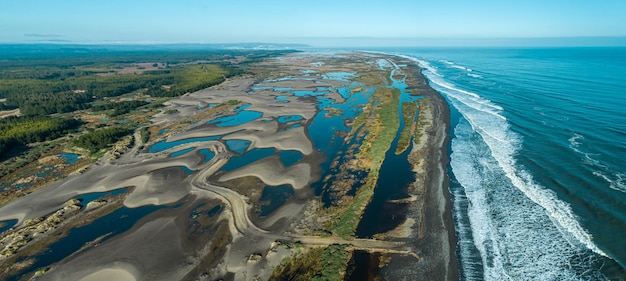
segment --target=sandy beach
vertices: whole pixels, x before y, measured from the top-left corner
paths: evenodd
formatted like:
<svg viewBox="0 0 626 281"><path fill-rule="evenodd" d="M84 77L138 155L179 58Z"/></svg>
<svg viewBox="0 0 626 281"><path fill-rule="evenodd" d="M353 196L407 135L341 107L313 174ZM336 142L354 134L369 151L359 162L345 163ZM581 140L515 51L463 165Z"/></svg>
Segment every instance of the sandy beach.
<svg viewBox="0 0 626 281"><path fill-rule="evenodd" d="M429 86L419 67L415 66L413 70L413 76L417 81L416 85L412 85L419 94L428 98L429 106L432 115L432 126L426 130L430 136L425 146L426 152L424 156L427 175L425 198L425 202L423 210L423 215L425 226L425 232L418 243L422 251L422 256L427 262L420 276L445 276L445 280L458 280L459 276L457 261L455 254L456 248L456 242L449 191L449 177L446 167L449 161L447 148L449 140L450 118L449 106L443 97Z"/></svg>

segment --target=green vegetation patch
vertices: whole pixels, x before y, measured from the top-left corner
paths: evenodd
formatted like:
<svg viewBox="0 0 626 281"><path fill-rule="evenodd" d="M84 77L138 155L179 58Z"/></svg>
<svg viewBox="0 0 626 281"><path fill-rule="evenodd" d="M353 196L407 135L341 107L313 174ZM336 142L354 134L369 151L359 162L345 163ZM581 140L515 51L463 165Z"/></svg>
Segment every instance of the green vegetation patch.
<svg viewBox="0 0 626 281"><path fill-rule="evenodd" d="M65 135L79 125L79 121L72 119L65 119L50 117L9 117L0 120L0 155L6 156L11 148L17 145L25 145L30 143L39 142L55 139Z"/></svg>
<svg viewBox="0 0 626 281"><path fill-rule="evenodd" d="M320 247L311 249L306 253L299 253L289 260L283 260L280 265L275 268L271 277L267 280L274 281L281 281L285 280L296 281L306 281L311 280L322 267L321 258L324 252L325 248Z"/></svg>
<svg viewBox="0 0 626 281"><path fill-rule="evenodd" d="M413 134L415 127L416 120L415 116L418 109L418 106L416 102L404 102L402 105L402 113L404 122L404 126L401 132L397 148L395 152L396 154L400 154L404 152L409 147L411 138Z"/></svg>
<svg viewBox="0 0 626 281"><path fill-rule="evenodd" d="M76 140L74 142L75 145L89 150L92 154L96 152L113 144L118 141L123 137L132 133L132 130L127 128L121 127L110 127L90 132L85 134L81 136Z"/></svg>
<svg viewBox="0 0 626 281"><path fill-rule="evenodd" d="M272 275L269 279L271 281L314 281L343 280L343 276L350 258L350 253L347 248L347 245L339 245L335 244L327 247L312 248L304 254L300 253L290 259L284 259L280 266L276 267Z"/></svg>
<svg viewBox="0 0 626 281"><path fill-rule="evenodd" d="M120 102L103 104L94 106L92 108L93 111L104 111L113 110L106 114L110 117L114 117L126 114L138 108L150 104L145 101L135 100L132 101L124 101Z"/></svg>
<svg viewBox="0 0 626 281"><path fill-rule="evenodd" d="M189 92L193 92L199 90L219 84L223 82L225 78L231 76L231 73L218 65L208 64L200 64L198 65L188 65L172 68L171 73L173 81L172 82L173 86L166 86L167 84L156 85L148 89L147 94L154 97L173 97L182 95Z"/></svg>
<svg viewBox="0 0 626 281"><path fill-rule="evenodd" d="M141 138L142 143L146 144L149 140L151 135L149 130L148 127L142 127L139 131Z"/></svg>
<svg viewBox="0 0 626 281"><path fill-rule="evenodd" d="M341 214L337 219L333 220L331 228L335 234L345 239L351 239L354 237L363 212L374 193L375 186L378 178L378 174L369 173L367 182L361 187L354 197L350 205L339 213Z"/></svg>
<svg viewBox="0 0 626 281"><path fill-rule="evenodd" d="M379 168L385 158L385 154L394 139L400 124L399 119L398 105L400 98L400 90L393 88L391 94L391 98L387 95L383 101L379 104L376 112L378 116L378 119L383 127L382 131L377 135L372 143L369 154L372 158L372 172L378 173Z"/></svg>
<svg viewBox="0 0 626 281"><path fill-rule="evenodd" d="M347 249L347 245L338 245L334 244L336 245L331 245L325 248L322 254L321 259L321 270L314 276L309 280L315 281L338 280L342 280L345 271L350 258L350 254Z"/></svg>

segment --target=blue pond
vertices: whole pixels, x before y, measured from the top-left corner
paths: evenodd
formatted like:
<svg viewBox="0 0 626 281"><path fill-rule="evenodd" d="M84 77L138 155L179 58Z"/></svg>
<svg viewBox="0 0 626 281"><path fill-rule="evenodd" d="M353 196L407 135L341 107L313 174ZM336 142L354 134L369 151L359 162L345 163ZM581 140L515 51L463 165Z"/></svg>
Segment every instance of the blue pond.
<svg viewBox="0 0 626 281"><path fill-rule="evenodd" d="M90 202L105 196L108 195L116 195L125 193L127 190L127 188L121 188L110 191L104 192L96 192L84 194L77 196L76 199L80 200L82 205L84 206Z"/></svg>
<svg viewBox="0 0 626 281"><path fill-rule="evenodd" d="M207 137L193 138L186 139L170 142L162 141L155 144L151 147L150 146L149 152L152 153L161 152L172 148L181 145L189 143L200 142L215 140L219 139L223 136L211 136Z"/></svg>
<svg viewBox="0 0 626 281"><path fill-rule="evenodd" d="M225 142L229 149L230 150L239 154L243 154L249 146L251 142L246 140L226 140Z"/></svg>
<svg viewBox="0 0 626 281"><path fill-rule="evenodd" d="M167 129L163 129L159 130L158 135L161 135L167 132L168 131L170 130L166 128Z"/></svg>
<svg viewBox="0 0 626 281"><path fill-rule="evenodd" d="M303 119L303 117L299 115L285 115L287 116L283 116L277 117L277 121L280 123L286 123L294 121L298 121Z"/></svg>
<svg viewBox="0 0 626 281"><path fill-rule="evenodd" d="M288 103L289 101L288 102L289 95L278 95L280 96L276 96L276 98L274 98L278 101L276 102L284 103Z"/></svg>
<svg viewBox="0 0 626 281"><path fill-rule="evenodd" d="M211 151L210 150L205 148L206 149L202 149L198 150L198 153L203 156L204 156L204 163L205 163L211 160L215 155L215 153Z"/></svg>
<svg viewBox="0 0 626 281"><path fill-rule="evenodd" d="M223 171L231 171L247 165L264 158L273 155L275 151L273 148L255 148L240 156L236 156L231 158L221 169Z"/></svg>
<svg viewBox="0 0 626 281"><path fill-rule="evenodd" d="M263 116L263 112L253 111L242 110L250 106L248 105L239 108L236 110L240 110L236 115L226 116L217 118L207 123L210 124L215 124L217 127L234 126L240 125L257 119Z"/></svg>
<svg viewBox="0 0 626 281"><path fill-rule="evenodd" d="M274 90L276 92L291 91L292 91L292 88L286 87L275 87Z"/></svg>
<svg viewBox="0 0 626 281"><path fill-rule="evenodd" d="M325 92L308 91L302 90L296 90L298 91L293 91L294 95L298 97L302 97L311 96L315 97L316 96L323 96L329 93Z"/></svg>
<svg viewBox="0 0 626 281"><path fill-rule="evenodd" d="M285 167L288 167L298 162L303 159L301 152L293 150L284 150L286 151L281 151L277 153L280 157L281 160Z"/></svg>
<svg viewBox="0 0 626 281"><path fill-rule="evenodd" d="M14 219L16 220L1 221L0 224L5 224L1 226L0 227L0 233L1 233L9 229L15 225L17 224L18 220Z"/></svg>

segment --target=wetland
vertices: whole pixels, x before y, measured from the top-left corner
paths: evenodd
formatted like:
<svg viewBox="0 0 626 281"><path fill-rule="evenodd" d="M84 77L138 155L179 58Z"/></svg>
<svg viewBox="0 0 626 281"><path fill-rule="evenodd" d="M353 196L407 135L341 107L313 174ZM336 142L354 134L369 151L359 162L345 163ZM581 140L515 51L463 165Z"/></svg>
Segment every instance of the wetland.
<svg viewBox="0 0 626 281"><path fill-rule="evenodd" d="M446 101L429 87L417 63L406 58L376 53L348 52L329 54L297 52L267 56L249 55L251 61L225 80L158 101L159 107L150 107L154 100L106 121L129 130L109 145L89 152L69 146L51 149L57 169L74 170L11 198L1 207L0 276L7 280L239 280L357 280L363 277L398 281L420 275L449 280L457 278L454 241L445 169L449 117ZM133 96L162 95L169 87L144 88ZM218 71L197 63L199 70ZM95 116L92 123L100 123L101 116ZM158 61L156 69L169 65ZM296 269L306 269L306 275Z"/></svg>

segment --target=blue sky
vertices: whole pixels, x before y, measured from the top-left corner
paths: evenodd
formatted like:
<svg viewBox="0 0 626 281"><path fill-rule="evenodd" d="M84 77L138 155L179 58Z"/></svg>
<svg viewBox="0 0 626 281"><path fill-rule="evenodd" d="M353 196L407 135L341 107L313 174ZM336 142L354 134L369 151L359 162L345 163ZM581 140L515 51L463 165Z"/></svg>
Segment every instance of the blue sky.
<svg viewBox="0 0 626 281"><path fill-rule="evenodd" d="M0 42L15 42L66 41L81 43L119 42L124 43L222 43L245 42L307 43L314 45L348 44L352 42L374 42L378 40L390 40L400 45L423 42L452 42L515 38L575 37L626 37L626 0L517 0L513 1L461 0L376 0L345 1L339 0L280 1L276 0L196 0L182 1L140 0L65 0L61 1L27 0L0 0Z"/></svg>

